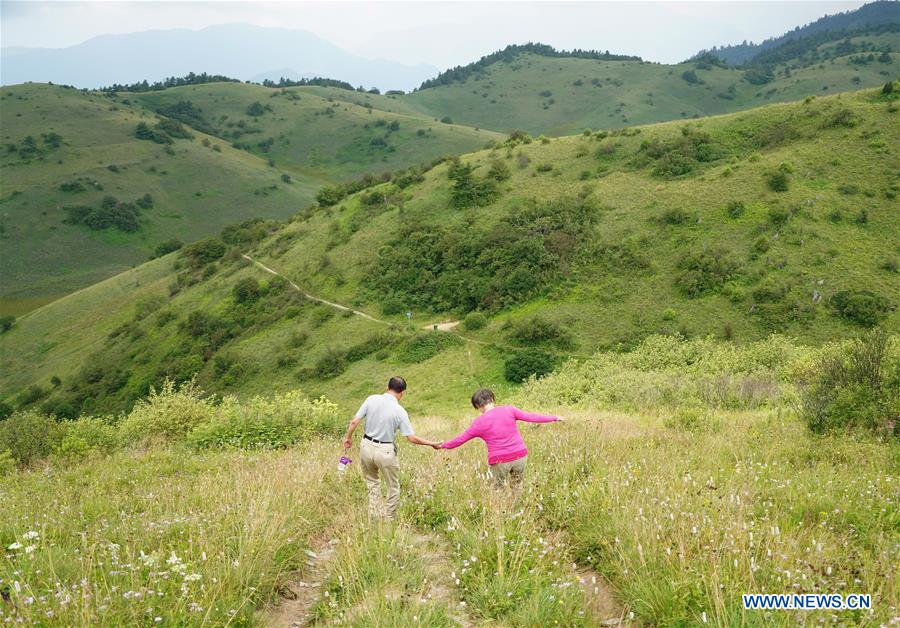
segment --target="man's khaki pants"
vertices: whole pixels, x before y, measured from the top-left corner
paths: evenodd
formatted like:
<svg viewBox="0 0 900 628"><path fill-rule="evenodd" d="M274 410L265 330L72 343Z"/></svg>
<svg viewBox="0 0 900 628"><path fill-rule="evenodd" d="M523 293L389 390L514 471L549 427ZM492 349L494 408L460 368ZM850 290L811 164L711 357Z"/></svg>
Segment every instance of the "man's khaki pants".
<svg viewBox="0 0 900 628"><path fill-rule="evenodd" d="M380 444L363 438L360 448L361 471L368 487L369 517L395 519L400 497L399 472L399 463L394 444ZM387 486L387 494L386 503L382 496L379 474L383 477Z"/></svg>

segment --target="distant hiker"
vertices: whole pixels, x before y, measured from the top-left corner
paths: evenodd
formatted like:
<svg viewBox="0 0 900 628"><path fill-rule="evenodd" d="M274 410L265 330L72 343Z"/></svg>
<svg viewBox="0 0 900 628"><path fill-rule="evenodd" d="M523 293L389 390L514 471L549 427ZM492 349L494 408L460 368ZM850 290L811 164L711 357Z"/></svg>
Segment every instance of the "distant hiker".
<svg viewBox="0 0 900 628"><path fill-rule="evenodd" d="M353 432L359 423L365 419L364 435L360 448L360 467L368 489L369 515L373 518L395 518L400 499L399 466L395 436L397 429L410 443L438 448L439 443L426 440L415 436L408 414L399 402L408 386L402 377L391 377L385 393L368 397L349 424L343 443L344 448L351 448ZM379 475L383 477L387 486L386 508L382 495Z"/></svg>
<svg viewBox="0 0 900 628"><path fill-rule="evenodd" d="M513 406L495 406L495 394L490 389L480 389L473 394L471 401L473 407L481 413L463 433L456 437L439 445L443 449L453 449L474 438L481 438L487 444L489 470L494 482L499 485L505 485L508 481L518 485L523 478L527 461L528 451L515 421L542 423L562 421L560 417L525 412Z"/></svg>

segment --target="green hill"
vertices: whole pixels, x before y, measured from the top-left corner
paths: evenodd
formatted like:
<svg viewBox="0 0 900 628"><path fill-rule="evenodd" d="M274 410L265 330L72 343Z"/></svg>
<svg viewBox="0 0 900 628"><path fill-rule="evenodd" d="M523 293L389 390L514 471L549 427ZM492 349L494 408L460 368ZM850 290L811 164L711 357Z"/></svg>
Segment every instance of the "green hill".
<svg viewBox="0 0 900 628"><path fill-rule="evenodd" d="M410 398L411 407L423 412L480 383L503 384L505 360L515 354L539 370L568 357L634 346L649 334L710 335L745 342L779 332L809 343L844 337L877 323L897 331L898 181L896 95L871 90L770 106L722 116L538 141L525 136L435 167L422 178L399 177L326 206L309 208L271 235L249 229L229 253L210 245L168 255L23 316L0 340L4 364L0 392L10 405L44 404L62 414L122 409L166 376L181 380L196 374L206 390L248 393L301 387L343 403L378 385L386 371L402 370L412 381L438 378L446 388ZM373 321L303 298L294 288L240 257L245 252L319 297L353 306L389 323ZM462 318L474 310L485 313L487 325L458 334L416 332L433 321Z"/></svg>
<svg viewBox="0 0 900 628"><path fill-rule="evenodd" d="M325 87L299 87L279 89L239 83L219 83L181 87L131 95L123 93L119 97L139 102L149 109L177 117L181 111L185 122L238 145L265 159L273 159L278 166L298 176L307 176L326 181L345 181L367 173L377 174L427 162L444 155L468 152L500 137L497 133L454 125L443 124L399 104L389 97Z"/></svg>
<svg viewBox="0 0 900 628"><path fill-rule="evenodd" d="M435 123L425 117L380 111L297 90L274 90L253 85L220 83L141 94L103 94L41 84L20 85L1 89L4 149L0 161L4 175L0 187L0 233L4 248L0 269L4 279L0 297L0 313L18 314L145 261L161 243L177 239L186 243L217 232L225 225L256 218L285 218L309 203L323 185L427 162L442 154L470 151L499 136L494 133ZM144 141L135 136L140 122L148 126ZM256 102L261 110L257 117L246 112ZM158 124L168 125L170 133L156 131Z"/></svg>
<svg viewBox="0 0 900 628"><path fill-rule="evenodd" d="M512 47L483 61L449 71L403 99L436 117L448 116L456 123L508 131L519 128L529 132L556 135L578 132L586 128L618 128L632 125L713 115L760 106L769 102L793 101L811 95L820 95L878 85L896 77L900 54L875 52L870 62L870 51L899 50L898 32L878 32L839 42L827 42L816 48L818 63L807 65L802 59L786 58L764 69L721 67L702 59L675 65L656 64L637 60L611 60L545 55L534 52L535 47Z"/></svg>

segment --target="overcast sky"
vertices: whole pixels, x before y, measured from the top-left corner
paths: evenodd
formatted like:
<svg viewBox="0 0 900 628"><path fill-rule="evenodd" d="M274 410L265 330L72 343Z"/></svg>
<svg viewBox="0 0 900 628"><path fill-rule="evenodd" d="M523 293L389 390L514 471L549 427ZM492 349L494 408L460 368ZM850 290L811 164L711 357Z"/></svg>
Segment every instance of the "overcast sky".
<svg viewBox="0 0 900 628"><path fill-rule="evenodd" d="M441 68L466 63L510 43L538 41L563 49L584 48L638 55L649 61L680 62L701 48L747 40L758 41L832 13L854 9L865 3L806 1L782 2L335 2L224 2L136 1L120 2L14 1L0 0L0 34L3 46L66 47L102 34L173 28L199 29L209 25L238 22L308 30L355 54L410 63L428 63Z"/></svg>

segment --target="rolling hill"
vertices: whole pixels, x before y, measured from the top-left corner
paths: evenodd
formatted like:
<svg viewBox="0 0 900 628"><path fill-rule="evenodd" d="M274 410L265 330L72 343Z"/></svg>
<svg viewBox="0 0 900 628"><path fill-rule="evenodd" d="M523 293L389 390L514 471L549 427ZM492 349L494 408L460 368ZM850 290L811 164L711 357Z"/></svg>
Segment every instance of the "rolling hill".
<svg viewBox="0 0 900 628"><path fill-rule="evenodd" d="M558 135L578 132L586 128L618 128L667 120L687 119L741 110L773 102L797 100L809 95L820 95L878 85L896 77L900 58L900 34L896 31L857 35L845 42L826 42L816 48L820 62L808 65L790 56L764 70L724 67L704 58L676 65L657 64L641 61L563 56L540 45L513 46L468 66L449 70L403 99L433 116L447 116L457 123L506 131L518 128L534 134Z"/></svg>
<svg viewBox="0 0 900 628"><path fill-rule="evenodd" d="M41 405L62 415L119 411L167 376L183 381L195 373L206 390L246 394L302 387L312 394L325 393L342 404L379 384L384 371L402 370L412 381L438 378L448 388L410 397L410 408L420 412L479 383L503 384L504 363L510 355L552 362L601 350L633 347L650 333L712 336L744 342L779 332L813 344L850 335L877 322L897 331L898 157L897 94L878 89L777 104L722 116L541 140L519 135L495 146L434 167L421 178L404 176L297 213L290 223L270 233L252 232L228 253L210 241L152 261L25 315L0 338L2 398L10 405ZM459 319L474 311L486 314L486 325L467 324L461 334L421 331L435 321ZM367 319L303 297L286 279L314 295L357 308L380 320ZM244 253L284 276L279 279L242 257Z"/></svg>
<svg viewBox="0 0 900 628"><path fill-rule="evenodd" d="M273 90L259 86L225 83L173 89L151 94L105 94L43 84L20 85L1 89L4 149L0 161L4 174L0 189L0 222L4 249L0 269L4 278L0 300L0 312L17 314L145 261L160 244L176 239L189 242L219 231L223 226L255 218L286 218L312 201L316 191L324 185L429 161L442 154L469 151L500 135L435 122L421 115L395 114L332 99L303 89ZM99 212L126 214L126 221L118 225L96 216ZM135 136L140 123L150 127L145 141ZM152 132L159 124L169 124L172 135ZM73 219L73 211L85 212L94 207L94 215ZM261 112L255 117L246 112L255 102ZM148 196L152 205L143 208L135 202ZM154 112L170 106L167 117Z"/></svg>

